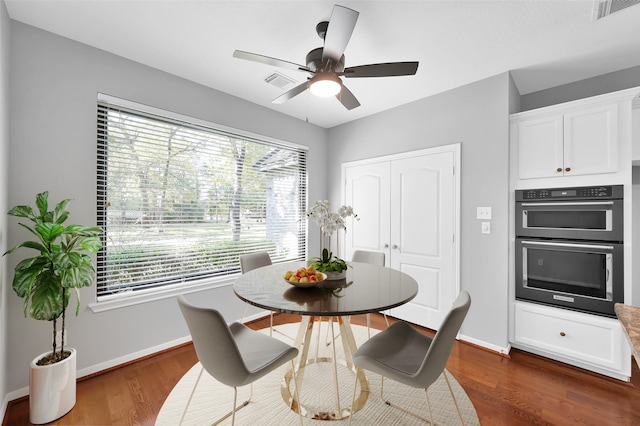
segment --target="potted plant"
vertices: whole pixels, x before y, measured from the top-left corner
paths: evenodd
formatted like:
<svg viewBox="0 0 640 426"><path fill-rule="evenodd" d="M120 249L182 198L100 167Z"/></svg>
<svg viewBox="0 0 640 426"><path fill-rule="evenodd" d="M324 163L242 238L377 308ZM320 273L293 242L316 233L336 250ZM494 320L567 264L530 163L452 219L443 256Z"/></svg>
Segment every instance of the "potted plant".
<svg viewBox="0 0 640 426"><path fill-rule="evenodd" d="M327 274L327 279L343 279L346 275L347 263L338 256L334 256L329 250L331 246L331 236L336 232L336 247L339 251L340 246L339 235L340 230L346 232L345 218L352 216L356 220L360 219L354 212L351 206L345 205L341 206L337 212L331 212L330 203L326 200L318 200L307 212L307 216L316 222L320 229L321 235L321 249L322 257L314 257L309 260L316 270Z"/></svg>
<svg viewBox="0 0 640 426"><path fill-rule="evenodd" d="M38 255L22 260L17 264L12 285L17 295L24 299L24 314L38 320L51 321L53 326L52 350L42 354L32 361L30 372L30 422L37 424L48 423L66 414L75 405L76 357L74 348L65 348L65 326L66 310L70 302L72 289L76 292L76 316L80 308L79 288L91 286L95 279L95 271L91 257L87 253L95 253L102 247L99 236L102 231L99 227L87 227L76 225L63 225L69 216L68 206L71 200L66 199L58 203L53 211L48 211L48 191L36 195L36 208L19 205L10 210L8 214L16 217L29 219L33 224L18 223L36 237L36 241L25 241L8 250L4 255L11 253L22 247L36 250ZM62 320L59 352L57 348L58 319Z"/></svg>
<svg viewBox="0 0 640 426"><path fill-rule="evenodd" d="M310 264L314 267L316 271L322 272L326 274L328 280L336 280L345 278L348 265L346 261L338 257L334 257L332 252L329 252L327 248L322 249L322 257L315 257L310 259Z"/></svg>

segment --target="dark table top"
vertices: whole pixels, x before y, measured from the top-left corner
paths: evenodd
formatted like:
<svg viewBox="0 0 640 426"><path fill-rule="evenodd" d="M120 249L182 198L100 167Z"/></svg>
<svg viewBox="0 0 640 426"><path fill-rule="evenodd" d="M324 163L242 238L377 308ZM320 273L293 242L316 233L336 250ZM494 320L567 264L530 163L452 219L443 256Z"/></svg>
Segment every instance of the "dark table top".
<svg viewBox="0 0 640 426"><path fill-rule="evenodd" d="M296 287L284 280L284 273L289 270L294 271L305 265L303 261L291 263L276 264L252 270L240 276L233 285L234 292L242 300L252 305L275 312L317 316L346 316L381 311L404 304L416 296L418 289L417 282L407 274L385 267L355 262L349 262L346 279L332 281L327 279L315 287L305 288Z"/></svg>

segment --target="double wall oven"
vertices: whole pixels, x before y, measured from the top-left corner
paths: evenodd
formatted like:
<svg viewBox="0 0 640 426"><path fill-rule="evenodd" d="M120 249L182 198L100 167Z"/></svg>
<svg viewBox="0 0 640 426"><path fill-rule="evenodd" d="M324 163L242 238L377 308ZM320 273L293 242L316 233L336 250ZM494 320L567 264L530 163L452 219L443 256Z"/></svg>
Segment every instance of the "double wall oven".
<svg viewBox="0 0 640 426"><path fill-rule="evenodd" d="M623 255L623 185L606 186L520 190L515 191L516 238L515 249L516 266L516 299L566 308L615 318L614 303L623 302L624 294Z"/></svg>

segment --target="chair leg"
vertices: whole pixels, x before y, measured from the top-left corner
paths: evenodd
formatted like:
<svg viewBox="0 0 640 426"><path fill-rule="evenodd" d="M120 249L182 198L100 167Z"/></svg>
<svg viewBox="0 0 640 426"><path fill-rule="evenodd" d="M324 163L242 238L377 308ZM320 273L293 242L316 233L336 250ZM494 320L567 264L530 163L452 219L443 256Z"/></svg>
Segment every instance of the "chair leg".
<svg viewBox="0 0 640 426"><path fill-rule="evenodd" d="M433 422L432 413L430 402L428 394L428 388L425 389L425 395L427 404L429 411L429 420L404 408L392 403L384 398L383 389L384 391L384 376L382 376L381 382L381 386L380 395L382 400L388 405L392 407L400 410L404 412L431 424L435 426L435 423ZM454 394L449 380L447 376L446 370L443 370L443 374L451 395L459 417L463 426L465 425L457 400Z"/></svg>
<svg viewBox="0 0 640 426"><path fill-rule="evenodd" d="M384 376L382 376L381 387L380 395L382 400L389 406L419 419L423 421L431 424L435 426L435 423L433 423L431 410L428 397L428 392L426 395L429 412L429 419L426 418L405 408L395 404L388 400L384 398L383 390L384 386ZM425 389L425 393L428 391Z"/></svg>
<svg viewBox="0 0 640 426"><path fill-rule="evenodd" d="M270 315L270 327L269 336L272 337L273 331L273 312L271 312Z"/></svg>
<svg viewBox="0 0 640 426"><path fill-rule="evenodd" d="M201 378L204 371L204 367L201 367L201 369L195 384L192 390L186 405L183 411L179 424L182 425L189 406L192 400L193 396Z"/></svg>
<svg viewBox="0 0 640 426"><path fill-rule="evenodd" d="M431 406L430 407L430 402L428 394L428 388L425 388L425 395L429 412L430 423L433 425L435 425L435 423L433 422Z"/></svg>
<svg viewBox="0 0 640 426"><path fill-rule="evenodd" d="M465 424L458 405L457 400L454 394L445 370L443 370L443 374L445 378L447 384L453 400L462 425L464 426L464 424Z"/></svg>
<svg viewBox="0 0 640 426"><path fill-rule="evenodd" d="M250 397L239 406L237 406L237 387L234 387L234 393L233 410L223 416L214 422L211 426L215 426L219 424L230 416L232 417L232 426L235 424L235 413L242 408L247 406L250 402L252 398L253 388L253 384L250 385Z"/></svg>
<svg viewBox="0 0 640 426"><path fill-rule="evenodd" d="M245 308L244 309L241 317L240 320L241 323L244 323L244 318L246 315L248 309L250 305L249 304L245 304Z"/></svg>

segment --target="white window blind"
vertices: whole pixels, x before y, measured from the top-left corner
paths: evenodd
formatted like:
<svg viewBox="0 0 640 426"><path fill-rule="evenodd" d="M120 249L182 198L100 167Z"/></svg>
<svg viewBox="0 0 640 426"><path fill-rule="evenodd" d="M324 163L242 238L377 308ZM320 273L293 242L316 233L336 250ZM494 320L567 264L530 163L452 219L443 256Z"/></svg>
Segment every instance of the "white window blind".
<svg viewBox="0 0 640 426"><path fill-rule="evenodd" d="M176 119L174 113L167 113L167 117L99 100L97 109L98 201L98 224L105 230L102 250L98 255L98 301L130 293L183 285L240 272L239 255L266 249L274 262L305 259L307 179L306 149L277 142L239 135L208 127L200 122Z"/></svg>

